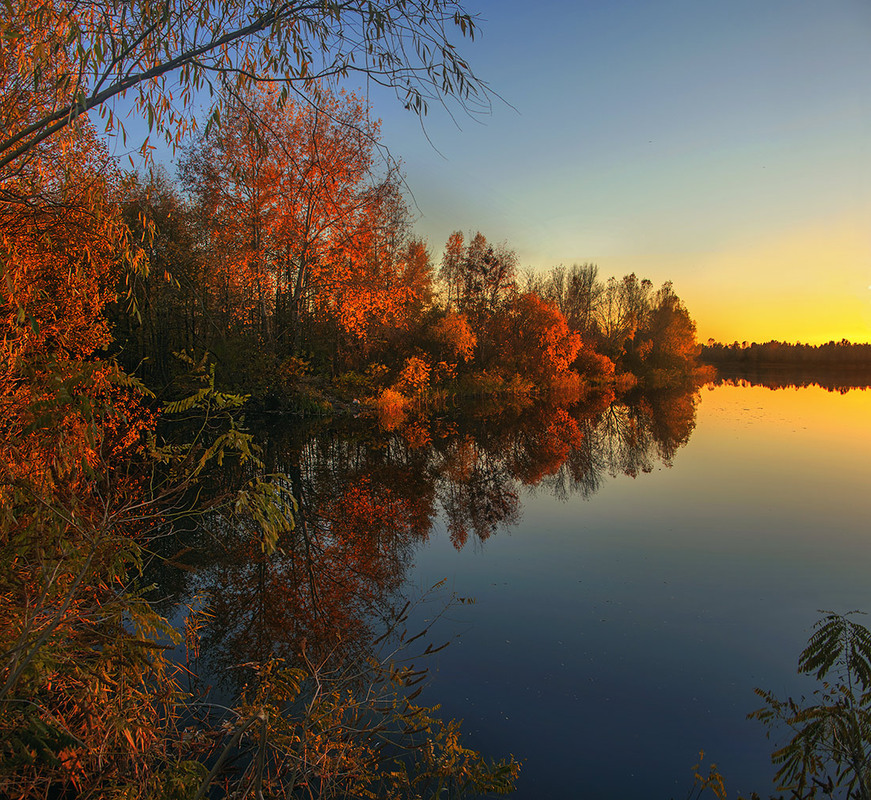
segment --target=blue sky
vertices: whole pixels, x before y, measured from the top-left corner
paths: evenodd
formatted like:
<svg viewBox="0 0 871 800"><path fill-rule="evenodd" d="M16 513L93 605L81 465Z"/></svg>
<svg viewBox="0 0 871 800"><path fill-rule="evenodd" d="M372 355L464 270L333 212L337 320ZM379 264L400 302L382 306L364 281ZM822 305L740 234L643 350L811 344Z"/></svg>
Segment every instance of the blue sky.
<svg viewBox="0 0 871 800"><path fill-rule="evenodd" d="M506 102L495 101L492 114L479 121L455 114L459 126L438 106L426 118L427 142L417 121L382 92L370 92L375 114L382 117L384 141L401 160L420 215L417 226L437 255L451 230L480 231L493 241L506 241L518 252L522 265L540 268L595 260L604 276L632 271L658 282L671 279L697 320L700 336L724 339L871 339L871 4L857 0L722 2L490 2L481 0L466 7L481 16L481 35L463 48L476 71Z"/></svg>
<svg viewBox="0 0 871 800"><path fill-rule="evenodd" d="M470 0L467 10L480 16L479 36L460 45L478 75L498 94L491 114L476 119L434 106L423 124L384 90L366 86L374 115L383 119L383 143L402 161L418 219L416 226L438 261L446 238L453 231L478 232L517 251L522 266L538 269L593 260L605 277L633 272L659 283L670 279L696 319L700 339L826 341L833 338L871 341L871 4L866 0L645 0L564 3L553 0Z"/></svg>

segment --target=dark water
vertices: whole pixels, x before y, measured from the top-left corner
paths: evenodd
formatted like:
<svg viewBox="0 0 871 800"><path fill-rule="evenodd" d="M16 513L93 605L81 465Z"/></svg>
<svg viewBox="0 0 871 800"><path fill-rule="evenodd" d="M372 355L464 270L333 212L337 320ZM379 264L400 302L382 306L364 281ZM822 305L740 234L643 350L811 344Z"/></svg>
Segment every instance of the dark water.
<svg viewBox="0 0 871 800"><path fill-rule="evenodd" d="M519 786L519 797L686 797L699 749L718 764L730 793L771 790L770 744L759 724L744 717L759 704L752 690L756 685L796 696L810 687L796 676L795 664L819 609L871 609L871 529L871 392L832 394L821 389L781 390L726 386L703 392L692 436L667 467L658 463L648 475L614 477L587 499L574 496L560 503L549 492L529 488L522 493L523 519L509 532L471 551L455 552L437 535L418 553L413 577L423 585L444 575L459 594L476 596L477 603L457 614L460 641L442 654L432 696L441 698L445 714L463 717L476 745L512 751L527 758Z"/></svg>
<svg viewBox="0 0 871 800"><path fill-rule="evenodd" d="M793 696L813 688L796 675L795 664L819 609L871 609L869 516L871 512L871 392L831 393L817 387L774 391L758 386L723 386L622 404L602 398L585 408L480 408L381 433L361 420L338 429L265 431L269 466L292 477L302 522L275 557L263 559L253 541L232 530L175 583L188 599L199 593L213 614L200 645L207 671L231 684L232 664L300 652L349 655L367 650L382 618L411 598L428 596L411 614L410 631L431 625L426 639L452 644L428 660L432 677L422 699L463 722L468 744L495 758L511 752L524 760L518 798L685 798L700 749L721 768L729 794L771 791L770 741L746 714L758 706L755 685Z"/></svg>

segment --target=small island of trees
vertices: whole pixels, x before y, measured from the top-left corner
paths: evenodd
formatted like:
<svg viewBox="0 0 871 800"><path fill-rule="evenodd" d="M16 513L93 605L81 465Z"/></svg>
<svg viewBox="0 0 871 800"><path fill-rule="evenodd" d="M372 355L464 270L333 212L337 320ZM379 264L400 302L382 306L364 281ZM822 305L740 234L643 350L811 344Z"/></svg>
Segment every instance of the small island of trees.
<svg viewBox="0 0 871 800"><path fill-rule="evenodd" d="M493 244L482 234L452 233L437 269L428 244L416 238L397 172L377 163L378 127L355 95L322 93L320 107L284 101L270 90L259 90L232 105L231 122L192 142L183 152L178 186L163 174L133 181L120 208L144 246L151 270L136 279L131 296L139 315L114 306L115 351L121 363L157 392L170 384L180 369L173 353L210 354L220 387L252 395L256 408L304 412L329 409L331 400L372 400L384 407L435 395L569 392L576 396L594 386L643 384L654 388L692 380L698 351L693 320L669 283L658 289L633 275L602 281L594 264L556 268L546 275L521 274L516 256L506 244Z"/></svg>

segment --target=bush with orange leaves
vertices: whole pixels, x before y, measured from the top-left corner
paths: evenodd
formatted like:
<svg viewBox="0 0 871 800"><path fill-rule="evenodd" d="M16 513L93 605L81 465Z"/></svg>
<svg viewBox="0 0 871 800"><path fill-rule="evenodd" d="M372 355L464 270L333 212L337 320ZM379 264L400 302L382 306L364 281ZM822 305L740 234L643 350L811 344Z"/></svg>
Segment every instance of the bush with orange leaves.
<svg viewBox="0 0 871 800"><path fill-rule="evenodd" d="M406 359L396 383L397 390L408 396L419 396L423 394L429 384L432 367L426 360L417 356L411 356Z"/></svg>
<svg viewBox="0 0 871 800"><path fill-rule="evenodd" d="M507 306L495 317L490 335L494 343L498 343L497 368L503 375L515 374L532 381L539 387L548 389L555 379L570 371L572 364L581 348L581 337L569 328L563 314L554 306L543 300L535 292L516 295Z"/></svg>
<svg viewBox="0 0 871 800"><path fill-rule="evenodd" d="M122 762L135 775L145 753L153 752L163 738L155 724L171 692L163 678L166 664L147 643L154 634L170 635L168 628L140 599L128 593L141 559L139 535L147 524L140 496L153 417L138 401L136 382L99 355L112 339L102 310L115 294L119 263L137 266L140 254L128 237L115 201L118 180L99 142L85 124L81 133L45 143L32 166L3 183L0 199L0 263L5 277L0 291L0 575L0 793L6 796L44 794L60 784L85 795L100 772L111 780Z"/></svg>
<svg viewBox="0 0 871 800"><path fill-rule="evenodd" d="M585 345L580 348L575 358L574 368L591 383L598 384L610 384L615 378L615 364L608 356L599 353Z"/></svg>
<svg viewBox="0 0 871 800"><path fill-rule="evenodd" d="M389 388L384 388L375 400L375 409L381 426L387 430L392 430L400 426L405 420L405 414L408 403L408 399L399 392Z"/></svg>
<svg viewBox="0 0 871 800"><path fill-rule="evenodd" d="M436 339L448 348L452 356L468 361L472 358L477 342L477 337L464 313L448 312L434 327L433 332Z"/></svg>

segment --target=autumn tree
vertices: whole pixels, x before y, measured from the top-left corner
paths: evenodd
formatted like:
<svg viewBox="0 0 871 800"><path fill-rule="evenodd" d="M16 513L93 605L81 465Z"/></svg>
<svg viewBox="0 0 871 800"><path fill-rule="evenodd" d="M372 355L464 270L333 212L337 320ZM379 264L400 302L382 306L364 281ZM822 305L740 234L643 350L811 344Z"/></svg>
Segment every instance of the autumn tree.
<svg viewBox="0 0 871 800"><path fill-rule="evenodd" d="M517 268L516 254L504 246L490 244L479 231L467 247L459 271L459 306L480 320L496 311L500 303L507 298L514 285L514 280Z"/></svg>
<svg viewBox="0 0 871 800"><path fill-rule="evenodd" d="M606 282L599 306L598 325L602 340L602 347L605 354L616 360L627 348L631 349L633 339L637 330L644 324L651 305L652 283L647 279L638 279L633 272L619 280L611 278Z"/></svg>
<svg viewBox="0 0 871 800"><path fill-rule="evenodd" d="M442 724L409 700L408 679L388 662L366 661L365 672L335 682L338 670L303 660L299 667L281 666L270 653L254 668L255 686L235 703L225 726L205 718L193 738L176 723L194 719L165 650L179 636L151 607L138 583L145 559L154 556L155 527L164 534L178 516L204 515L198 475L234 447L246 456L246 482L222 508L226 530L250 532L249 546L265 557L294 529L292 498L280 503L281 486L259 474L249 436L235 427L209 440L207 448L183 438L163 447L154 436L154 418L139 401L136 381L116 367L104 352L110 341L105 309L115 296L122 262L141 258L121 215L119 179L96 139L71 131L69 141L47 140L39 171L22 176L0 203L0 328L0 564L0 784L0 795L14 797L139 795L205 797L214 781L208 770L225 752L251 746L247 734L256 722L260 751L275 753L257 779L269 792L296 790L299 772L286 766L300 758L310 765L304 779L321 797L385 791L402 796L410 786L451 787L452 792L508 791L518 768L513 762L491 766L460 745L455 723ZM381 509L363 484L338 501L321 546L336 545L338 563L320 562L334 582L347 582L349 568L384 569L385 580L396 579L392 529L379 530L367 549L353 536L371 533ZM202 362L190 364L206 384L190 397L164 407L195 418L197 429L211 433L214 417L240 400L214 391L213 376ZM308 681L319 693L305 695L306 715L287 712ZM253 791L250 773L226 776L242 792ZM406 521L413 516L388 491L382 499ZM380 687L377 695L360 689L361 681ZM307 551L303 570L322 553ZM426 736L429 758L416 758ZM380 737L387 719L390 737ZM382 757L379 739L391 756Z"/></svg>
<svg viewBox="0 0 871 800"><path fill-rule="evenodd" d="M631 337L626 339L619 357L621 366L642 380L648 388L660 388L693 380L697 366L696 359L699 349L696 339L695 323L670 283L665 283L656 293L647 295L643 300L644 311Z"/></svg>
<svg viewBox="0 0 871 800"><path fill-rule="evenodd" d="M453 361L469 361L473 356L477 341L477 337L465 315L457 312L449 312L439 318L433 327L433 334L436 340L447 352L449 358Z"/></svg>
<svg viewBox="0 0 871 800"><path fill-rule="evenodd" d="M515 286L517 267L516 254L504 245L493 245L478 231L467 245L463 233L456 231L450 236L446 245L439 276L445 290L446 307L450 310L459 310L482 318L495 310Z"/></svg>
<svg viewBox="0 0 871 800"><path fill-rule="evenodd" d="M225 339L250 339L255 347L282 356L293 355L301 345L309 348L333 342L332 358L357 348L367 351L391 329L401 328L429 302L432 277L427 249L409 235L410 223L394 169L379 173L375 159L379 125L368 118L368 109L354 95L322 93L320 104L280 102L280 94L264 89L248 95L232 121L199 140L187 150L180 169L185 187L194 200L204 247L212 263L203 307L214 310Z"/></svg>
<svg viewBox="0 0 871 800"><path fill-rule="evenodd" d="M313 669L279 669L274 659L256 666L257 688L239 699L226 726L210 728L206 719L194 737L183 735L175 723L193 719L164 651L177 634L151 607L138 583L155 531L183 513L203 514L198 482L206 467L235 447L256 475L234 495L232 523L248 515L258 546L268 553L293 525L292 502L281 503L276 484L260 476L249 436L236 426L214 437L213 419L242 400L216 392L209 364L185 357L200 385L190 398L164 404L165 413L184 412L208 438L159 444L152 415L140 400L147 390L106 355L112 339L105 312L121 285L128 300L168 308L172 292L130 278L151 278L145 256L179 266L187 230L173 228L171 201L149 207L135 191L128 221L122 217L120 179L86 117L88 109L106 109L109 130L116 124L105 104L128 89L138 89L138 108L169 138L185 133L193 92L215 75L233 99L243 98L246 84L284 66L283 78L324 98L313 82L315 54L324 55L324 75L376 67L382 80L408 88L407 103L422 111L426 86L438 78L437 91L468 96L465 63L448 48L443 23L469 32L471 21L451 4L420 4L410 19L408 6L326 6L222 4L193 8L137 2L11 1L0 18L0 439L0 769L0 795L14 797L207 796L224 754L248 746L256 722L260 752L280 752L254 776L236 775L238 794L316 789L319 796L439 794L509 790L517 765L489 766L459 744L456 724L441 725L408 699L407 678L387 663L370 665L386 691L377 707L349 681L323 696L310 717L293 718L286 710ZM269 266L252 258L260 253L250 240L230 254L258 280L244 323L269 337ZM374 742L384 711L392 733L411 726L416 736ZM143 223L143 242L133 243L127 222L162 222L163 242ZM406 62L402 43L421 45L423 75ZM304 774L286 768L303 740L301 759L315 766ZM174 106L169 78L174 73L182 82L181 106ZM426 41L446 46L429 58Z"/></svg>
<svg viewBox="0 0 871 800"><path fill-rule="evenodd" d="M693 365L699 349L696 339L696 325L682 301L675 293L671 283L667 281L656 294L643 334L651 343L648 361L658 368L686 368Z"/></svg>
<svg viewBox="0 0 871 800"><path fill-rule="evenodd" d="M569 329L564 316L558 309L544 301L535 294L520 294L515 297L497 317L494 323L493 339L500 343L496 358L501 370L514 373L533 382L536 387L544 388L553 385L559 378L567 375L582 345L580 336Z"/></svg>
<svg viewBox="0 0 871 800"><path fill-rule="evenodd" d="M50 492L54 482L66 475L64 463L76 474L89 459L77 447L91 448L88 417L93 414L97 395L109 402L112 374L120 380L116 370L94 358L109 346L112 337L103 311L115 296L123 264L133 271L141 265L144 254L131 238L117 205L121 195L119 174L108 161L105 148L87 126L77 134L67 135L41 145L37 161L26 164L21 174L4 182L0 203L0 268L4 278L0 292L0 398L4 449L2 485L11 489L19 478ZM73 427L65 432L66 422L44 423L56 414ZM55 447L68 448L68 456L60 457ZM84 401L92 391L92 401Z"/></svg>
<svg viewBox="0 0 871 800"><path fill-rule="evenodd" d="M467 106L488 103L489 93L456 48L453 38L474 37L476 22L456 0L419 0L413 3L354 2L321 4L268 2L262 5L226 0L213 4L190 6L181 2L155 4L148 0L86 0L10 0L0 20L5 79L0 110L4 117L0 142L0 180L16 171L21 158L94 108L102 114L106 131L123 130L123 118L114 112L111 102L130 93L135 112L170 141L178 143L195 128L195 98L204 94L215 101L210 123L226 119L224 99L240 97L258 81L277 81L283 85L282 99L292 90L317 95L317 81L355 76L394 88L404 106L424 115L431 100L454 97Z"/></svg>
<svg viewBox="0 0 871 800"><path fill-rule="evenodd" d="M453 310L458 308L460 304L462 277L462 267L466 251L464 237L461 231L455 231L450 235L446 244L439 273L439 278L443 285L445 290L446 305L448 309Z"/></svg>
<svg viewBox="0 0 871 800"><path fill-rule="evenodd" d="M334 357L339 365L359 367L374 350L406 334L416 324L432 298L432 267L426 245L410 235L410 223L399 187L391 178L369 194L350 235L332 245L322 281L312 291L313 318L329 323L323 339L335 342Z"/></svg>

